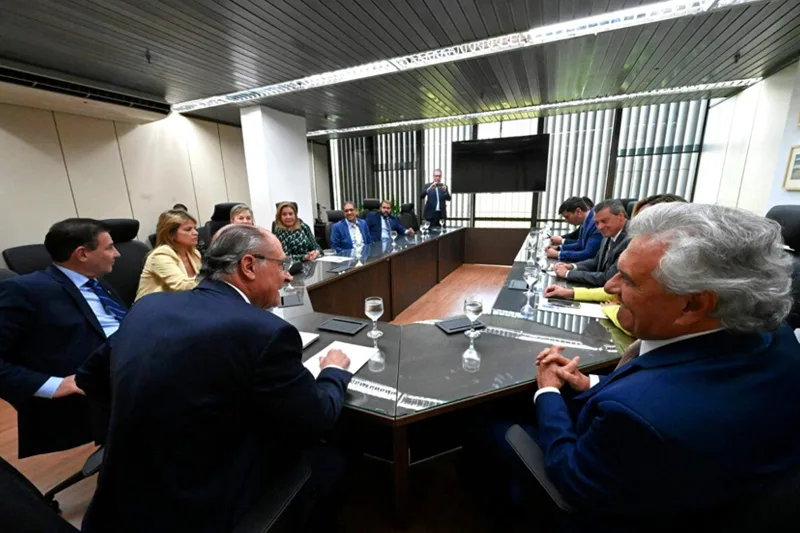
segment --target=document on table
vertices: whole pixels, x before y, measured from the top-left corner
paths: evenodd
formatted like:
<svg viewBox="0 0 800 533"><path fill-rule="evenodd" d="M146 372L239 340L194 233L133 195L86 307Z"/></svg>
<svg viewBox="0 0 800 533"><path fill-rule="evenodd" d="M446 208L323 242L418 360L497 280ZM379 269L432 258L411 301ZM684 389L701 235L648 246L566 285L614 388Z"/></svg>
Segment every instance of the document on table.
<svg viewBox="0 0 800 533"><path fill-rule="evenodd" d="M603 312L600 304L581 302L575 302L576 307L569 306L569 307L551 304L547 298L541 298L537 306L539 310L546 311L597 318L608 318Z"/></svg>
<svg viewBox="0 0 800 533"><path fill-rule="evenodd" d="M313 333L309 333L300 331L299 333L301 337L302 345L303 349L304 349L314 342L319 338L319 334Z"/></svg>
<svg viewBox="0 0 800 533"><path fill-rule="evenodd" d="M326 355L330 350L337 349L342 351L350 358L350 365L348 369L352 374L356 374L364 364L366 364L369 360L376 352L376 348L351 344L338 341L334 341L316 354L303 363L316 379L321 371L320 366L320 359Z"/></svg>
<svg viewBox="0 0 800 533"><path fill-rule="evenodd" d="M340 263L352 260L353 258L349 257L337 256L321 256L316 259L317 262L323 262Z"/></svg>

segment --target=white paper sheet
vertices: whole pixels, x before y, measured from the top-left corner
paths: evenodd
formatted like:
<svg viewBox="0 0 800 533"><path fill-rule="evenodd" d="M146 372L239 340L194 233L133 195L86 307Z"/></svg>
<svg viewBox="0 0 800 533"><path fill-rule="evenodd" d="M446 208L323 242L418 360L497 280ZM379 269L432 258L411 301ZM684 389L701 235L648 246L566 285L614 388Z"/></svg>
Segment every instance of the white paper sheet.
<svg viewBox="0 0 800 533"><path fill-rule="evenodd" d="M303 348L304 349L319 338L320 335L315 333L309 333L300 331L299 334L300 334Z"/></svg>
<svg viewBox="0 0 800 533"><path fill-rule="evenodd" d="M537 306L539 310L596 318L607 318L601 308L600 304L581 302L582 303L575 302L579 307L563 307L550 304L548 298L541 298Z"/></svg>
<svg viewBox="0 0 800 533"><path fill-rule="evenodd" d="M354 259L350 257L336 256L321 256L316 259L317 262L341 263Z"/></svg>
<svg viewBox="0 0 800 533"><path fill-rule="evenodd" d="M348 369L351 373L356 374L364 364L366 364L376 351L374 347L368 347L346 343L338 341L334 341L316 354L304 362L304 365L312 374L316 379L321 371L319 364L320 359L333 349L338 349L344 352L350 358L350 365Z"/></svg>

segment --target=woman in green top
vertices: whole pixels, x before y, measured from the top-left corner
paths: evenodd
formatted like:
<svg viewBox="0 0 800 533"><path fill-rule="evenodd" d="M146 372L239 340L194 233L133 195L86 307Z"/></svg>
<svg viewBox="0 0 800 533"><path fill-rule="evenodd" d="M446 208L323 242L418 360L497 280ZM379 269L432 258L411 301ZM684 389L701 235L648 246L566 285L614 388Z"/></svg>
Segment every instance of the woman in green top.
<svg viewBox="0 0 800 533"><path fill-rule="evenodd" d="M311 261L317 258L321 250L309 226L297 217L296 208L292 202L283 202L278 205L275 220L275 226L274 233L281 243L285 254L294 261Z"/></svg>

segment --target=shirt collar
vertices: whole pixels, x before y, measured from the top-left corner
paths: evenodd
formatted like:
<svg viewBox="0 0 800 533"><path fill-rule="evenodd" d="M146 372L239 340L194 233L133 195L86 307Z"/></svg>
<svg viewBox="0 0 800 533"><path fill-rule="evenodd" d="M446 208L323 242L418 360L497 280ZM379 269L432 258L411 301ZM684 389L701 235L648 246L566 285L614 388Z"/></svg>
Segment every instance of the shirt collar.
<svg viewBox="0 0 800 533"><path fill-rule="evenodd" d="M619 236L625 228L624 227L618 231L619 232L612 237L611 238L612 242L616 242Z"/></svg>
<svg viewBox="0 0 800 533"><path fill-rule="evenodd" d="M223 282L225 283L235 290L248 304L251 304L251 301L249 299L239 288L232 284L226 281Z"/></svg>
<svg viewBox="0 0 800 533"><path fill-rule="evenodd" d="M57 264L54 264L54 266L67 276L73 283L79 290L85 285L89 278L79 273Z"/></svg>
<svg viewBox="0 0 800 533"><path fill-rule="evenodd" d="M712 330L675 337L669 339L655 340L642 340L641 343L639 355L641 356L646 353L670 344L693 338L718 332L724 328L718 328Z"/></svg>

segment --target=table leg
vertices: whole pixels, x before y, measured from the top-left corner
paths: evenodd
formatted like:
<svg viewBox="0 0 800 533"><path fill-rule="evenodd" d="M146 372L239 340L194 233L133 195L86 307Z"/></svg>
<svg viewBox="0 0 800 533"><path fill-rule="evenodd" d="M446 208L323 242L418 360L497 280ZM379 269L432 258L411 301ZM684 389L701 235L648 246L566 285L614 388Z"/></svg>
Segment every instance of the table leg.
<svg viewBox="0 0 800 533"><path fill-rule="evenodd" d="M393 456L395 503L395 520L398 528L405 529L409 527L409 489L408 484L409 454L407 426L406 425L393 427Z"/></svg>

